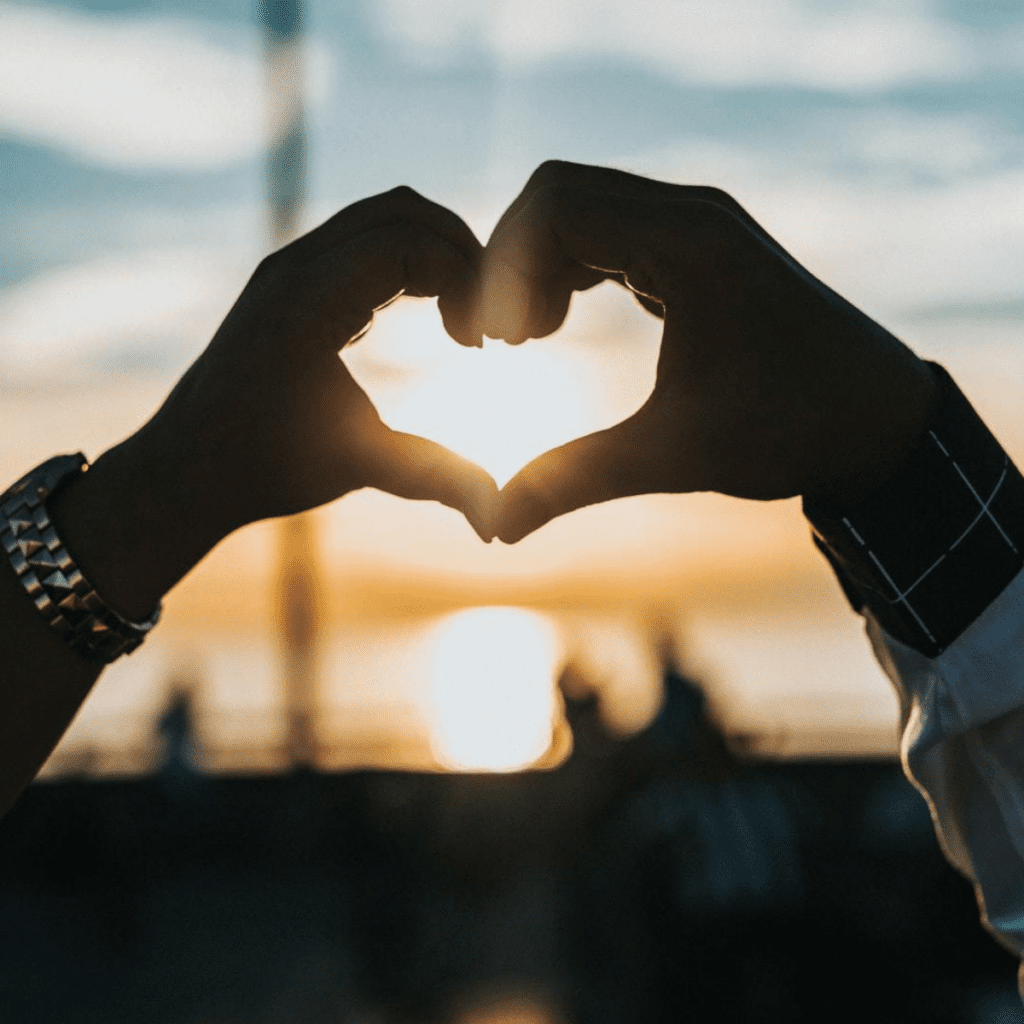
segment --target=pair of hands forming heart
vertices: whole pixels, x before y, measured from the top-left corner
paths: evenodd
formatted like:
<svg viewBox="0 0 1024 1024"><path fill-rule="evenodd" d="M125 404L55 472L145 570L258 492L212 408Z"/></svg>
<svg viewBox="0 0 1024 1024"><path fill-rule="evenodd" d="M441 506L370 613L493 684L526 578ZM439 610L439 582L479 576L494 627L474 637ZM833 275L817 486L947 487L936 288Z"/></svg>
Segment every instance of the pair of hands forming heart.
<svg viewBox="0 0 1024 1024"><path fill-rule="evenodd" d="M146 427L97 462L87 477L108 494L131 493L138 515L103 538L112 558L133 562L149 536L150 558L124 591L123 614L144 613L221 538L244 523L312 508L361 487L376 487L403 497L436 500L462 511L481 536L514 542L556 516L582 506L628 495L709 490L764 500L800 494L842 502L876 485L896 466L924 426L934 387L929 369L907 347L803 269L730 197L717 189L667 184L608 169L554 162L542 165L500 220L485 248L458 216L404 187L357 203L262 262L207 348ZM572 294L611 279L665 322L655 385L649 400L627 421L553 449L528 465L499 492L485 471L431 441L387 429L336 353L370 327L374 312L400 295L435 296L447 332L462 345L479 345L483 334L514 344L548 335L564 322ZM102 530L103 498L93 501L93 529Z"/></svg>
<svg viewBox="0 0 1024 1024"><path fill-rule="evenodd" d="M884 480L923 431L935 388L930 370L900 342L804 270L729 197L718 190L660 183L605 169L553 163L542 165L501 219L484 249L459 217L404 188L354 204L262 263L206 349L149 422L54 495L48 512L82 571L108 604L130 619L143 620L172 586L229 532L248 522L312 508L360 487L376 487L404 497L437 500L462 511L482 536L516 541L555 516L588 504L637 493L709 490L762 499L799 494L842 504ZM564 320L572 294L609 279L619 282L665 324L655 384L648 402L621 424L571 442L532 461L499 493L487 473L431 441L387 429L337 354L370 326L374 311L401 294L435 296L447 331L461 344L476 345L484 334L514 343L552 333ZM33 610L10 575L0 575L0 648L3 652L0 813L38 770L98 676L101 666L76 656Z"/></svg>

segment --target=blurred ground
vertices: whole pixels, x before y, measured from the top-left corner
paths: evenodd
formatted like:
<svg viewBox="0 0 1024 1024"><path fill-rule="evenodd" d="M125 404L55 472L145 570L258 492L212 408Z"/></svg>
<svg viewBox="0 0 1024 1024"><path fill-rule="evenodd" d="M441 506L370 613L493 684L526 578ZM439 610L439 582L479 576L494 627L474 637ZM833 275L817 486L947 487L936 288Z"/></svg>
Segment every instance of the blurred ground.
<svg viewBox="0 0 1024 1024"><path fill-rule="evenodd" d="M299 773L264 779L216 779L194 773L188 762L188 716L180 710L165 719L159 770L135 781L68 781L33 786L0 827L0 1020L31 1023L278 1024L351 1021L384 1024L619 1024L681 1021L1006 1024L1024 1019L1015 988L1015 961L983 933L969 886L941 859L924 803L892 762L750 762L731 756L691 683L670 674L665 707L650 728L625 743L607 735L589 698L566 701L575 744L571 757L555 771L507 775L451 775L395 772Z"/></svg>

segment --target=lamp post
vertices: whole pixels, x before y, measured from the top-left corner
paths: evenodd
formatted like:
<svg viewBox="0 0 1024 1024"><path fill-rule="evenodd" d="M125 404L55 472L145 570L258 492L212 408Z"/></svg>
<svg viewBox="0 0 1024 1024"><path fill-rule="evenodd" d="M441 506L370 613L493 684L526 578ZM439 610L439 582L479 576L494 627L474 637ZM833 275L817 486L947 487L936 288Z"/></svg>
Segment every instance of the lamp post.
<svg viewBox="0 0 1024 1024"><path fill-rule="evenodd" d="M270 243L275 250L285 245L299 235L306 196L307 170L307 147L303 95L303 41L301 0L258 0L257 9L265 45L269 145L267 168ZM309 513L280 520L278 528L278 609L283 661L283 675L287 720L287 755L292 767L312 767L318 762L315 719L321 584L315 522Z"/></svg>

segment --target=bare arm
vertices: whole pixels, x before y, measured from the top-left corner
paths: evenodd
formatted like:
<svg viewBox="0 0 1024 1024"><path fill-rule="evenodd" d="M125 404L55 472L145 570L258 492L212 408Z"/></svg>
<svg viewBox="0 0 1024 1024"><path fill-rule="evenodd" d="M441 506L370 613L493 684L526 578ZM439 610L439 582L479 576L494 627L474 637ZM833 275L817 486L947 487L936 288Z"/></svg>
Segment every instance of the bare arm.
<svg viewBox="0 0 1024 1024"><path fill-rule="evenodd" d="M256 520L305 511L363 487L376 487L407 498L439 501L463 512L481 535L490 540L488 521L497 490L485 472L432 442L388 429L338 357L338 351L367 328L375 311L399 295L436 296L447 330L463 344L479 343L468 328L481 246L459 217L404 188L351 205L315 231L263 261L206 350L184 376L151 421L55 494L48 507L54 525L85 577L110 607L131 621L147 617L170 589L229 532ZM35 610L9 566L0 564L0 813L7 810L46 760L103 669L71 651Z"/></svg>

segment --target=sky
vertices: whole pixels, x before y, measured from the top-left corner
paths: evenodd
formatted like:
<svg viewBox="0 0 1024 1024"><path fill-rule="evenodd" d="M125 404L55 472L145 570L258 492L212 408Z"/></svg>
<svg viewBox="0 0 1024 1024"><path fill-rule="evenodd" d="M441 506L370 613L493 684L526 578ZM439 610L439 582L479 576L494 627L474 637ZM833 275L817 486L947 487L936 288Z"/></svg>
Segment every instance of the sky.
<svg viewBox="0 0 1024 1024"><path fill-rule="evenodd" d="M917 318L950 314L1020 321L1024 299L1024 10L1016 0L831 0L638 0L626 5L596 0L326 0L307 4L306 82L311 134L309 226L356 199L404 182L461 212L483 237L537 163L550 156L614 165L674 180L711 182L729 188L801 259L868 311L901 325ZM266 245L262 174L268 127L262 101L262 47L249 4L236 0L87 0L61 4L0 4L0 382L49 375L180 369L199 351Z"/></svg>
<svg viewBox="0 0 1024 1024"><path fill-rule="evenodd" d="M307 228L354 200L405 183L462 214L483 239L538 163L553 157L620 167L672 181L710 183L727 188L808 268L924 353L1009 387L1000 406L1018 420L1024 310L1024 7L1016 0L475 0L307 0L305 78L311 148ZM277 131L263 105L263 51L250 0L79 0L39 3L0 1L0 426L27 444L82 446L93 456L137 421L139 396L159 395L203 348L267 246L264 152ZM685 593L699 611L715 581L743 579L767 601L792 590L791 567L814 559L797 509L657 498L590 509L551 525L514 548L480 545L456 514L364 493L324 512L320 551L328 565L347 567L338 592L370 594L386 561L427 589L455 565L470 579L538 580L564 569L602 571L618 592ZM641 404L651 386L658 347L658 325L608 285L577 303L564 334L512 350L491 342L482 352L460 349L444 337L429 303L398 303L345 358L390 424L432 436L478 460L501 481L543 449L622 418ZM218 596L220 575L236 590L242 569L273 573L269 533L231 540L198 571L195 592ZM33 395L68 394L66 422ZM766 659L756 643L749 664Z"/></svg>
<svg viewBox="0 0 1024 1024"><path fill-rule="evenodd" d="M304 81L311 143L306 227L357 199L404 182L462 214L483 239L538 162L553 157L608 164L675 181L713 183L728 189L811 270L927 355L994 367L993 380L1018 366L1024 299L1024 11L1018 0L635 0L627 5L598 0L308 0ZM262 42L249 0L79 0L61 3L0 3L0 396L68 388L100 394L113 382L172 382L205 345L267 246L264 152L277 131L265 111ZM482 463L501 482L533 455L579 434L616 422L643 403L653 381L659 325L609 284L579 299L561 335L512 349L491 341L483 351L461 349L445 337L430 302L402 301L344 358L392 426L432 436ZM533 544L546 565L559 545L591 560L594 548L552 526L557 541L529 540L514 557L529 565ZM504 565L502 553L481 554L468 531L437 525L466 566ZM407 519L385 517L392 530L373 549L410 551L392 538L409 532ZM381 514L373 498L361 512L338 514L372 532ZM98 436L92 456L119 435Z"/></svg>

